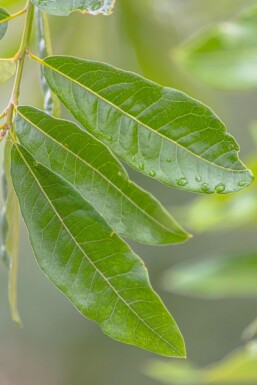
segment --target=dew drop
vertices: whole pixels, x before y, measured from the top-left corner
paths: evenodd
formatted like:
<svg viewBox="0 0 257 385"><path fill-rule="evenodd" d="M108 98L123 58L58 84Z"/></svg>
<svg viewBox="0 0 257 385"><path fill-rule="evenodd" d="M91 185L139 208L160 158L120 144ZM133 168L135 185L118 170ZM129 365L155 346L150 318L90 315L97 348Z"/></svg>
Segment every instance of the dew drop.
<svg viewBox="0 0 257 385"><path fill-rule="evenodd" d="M243 181L239 181L241 182L238 182L238 186L243 187L247 184L247 183Z"/></svg>
<svg viewBox="0 0 257 385"><path fill-rule="evenodd" d="M36 161L33 162L34 166L38 166L38 162Z"/></svg>
<svg viewBox="0 0 257 385"><path fill-rule="evenodd" d="M118 176L122 176L123 175L121 171L119 171L118 174Z"/></svg>
<svg viewBox="0 0 257 385"><path fill-rule="evenodd" d="M138 167L140 170L144 170L145 167L143 163L141 161L138 165Z"/></svg>
<svg viewBox="0 0 257 385"><path fill-rule="evenodd" d="M198 182L198 183L202 181L202 177L198 176L195 177L196 182Z"/></svg>
<svg viewBox="0 0 257 385"><path fill-rule="evenodd" d="M183 177L179 179L176 181L176 182L178 186L184 186L188 184L189 183L187 179L188 178Z"/></svg>
<svg viewBox="0 0 257 385"><path fill-rule="evenodd" d="M112 142L112 138L113 140L112 136L107 136L107 140L110 142Z"/></svg>
<svg viewBox="0 0 257 385"><path fill-rule="evenodd" d="M154 177L156 176L156 172L152 170L149 172L149 176Z"/></svg>
<svg viewBox="0 0 257 385"><path fill-rule="evenodd" d="M201 186L202 191L204 192L208 192L210 187L208 183L203 183Z"/></svg>
<svg viewBox="0 0 257 385"><path fill-rule="evenodd" d="M171 163L171 158L168 158L167 161L169 163Z"/></svg>
<svg viewBox="0 0 257 385"><path fill-rule="evenodd" d="M134 155L132 158L132 162L136 162L136 157Z"/></svg>
<svg viewBox="0 0 257 385"><path fill-rule="evenodd" d="M219 184L215 186L215 191L216 193L220 193L224 192L226 187L224 187L226 186L222 183Z"/></svg>

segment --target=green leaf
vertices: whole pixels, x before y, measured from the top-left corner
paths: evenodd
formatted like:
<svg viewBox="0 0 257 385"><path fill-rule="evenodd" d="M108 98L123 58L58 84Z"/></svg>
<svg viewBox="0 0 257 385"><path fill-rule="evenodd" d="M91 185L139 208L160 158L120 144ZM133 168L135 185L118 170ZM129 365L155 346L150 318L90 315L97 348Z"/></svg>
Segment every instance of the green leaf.
<svg viewBox="0 0 257 385"><path fill-rule="evenodd" d="M23 106L17 108L16 129L18 137L22 145L41 163L63 177L73 185L87 201L91 203L99 213L101 213L118 234L140 242L155 244L165 244L181 242L189 239L187 235L155 198L129 180L126 171L120 163L104 145L73 123L68 121L55 119L37 109Z"/></svg>
<svg viewBox="0 0 257 385"><path fill-rule="evenodd" d="M256 66L257 56L257 45L256 41L257 29L257 7L229 21L215 25L203 30L184 44L174 52L174 58L181 64L195 77L211 86L223 89L240 89L257 87L257 70Z"/></svg>
<svg viewBox="0 0 257 385"><path fill-rule="evenodd" d="M45 0L31 0L35 5L44 11L50 14L61 16L67 16L70 12L78 10L92 15L96 15L100 14L109 15L112 11L114 6L115 0L53 0L49 1Z"/></svg>
<svg viewBox="0 0 257 385"><path fill-rule="evenodd" d="M19 215L20 213L18 200L15 193L12 182L11 175L11 151L12 143L8 138L5 147L5 157L4 161L6 182L7 184L7 194L5 208L4 207L5 213L7 228L5 243L4 245L5 249L6 256L9 262L9 300L11 313L13 321L20 325L21 325L21 322L18 310L17 301L17 282L19 259Z"/></svg>
<svg viewBox="0 0 257 385"><path fill-rule="evenodd" d="M256 384L257 380L256 359L257 361L257 342L253 342L246 346L233 351L221 361L206 367L202 369L189 362L173 362L151 361L145 368L145 373L152 378L165 384L192 385L233 385L238 384L245 385Z"/></svg>
<svg viewBox="0 0 257 385"><path fill-rule="evenodd" d="M257 253L244 256L224 256L216 258L211 257L189 263L178 264L172 268L172 270L166 272L164 276L164 287L168 290L192 297L211 298L257 297Z"/></svg>
<svg viewBox="0 0 257 385"><path fill-rule="evenodd" d="M147 272L142 261L134 254L127 244L115 234L103 218L69 183L37 162L21 145L16 144L12 150L12 174L13 182L20 204L22 215L27 226L32 246L37 260L41 268L50 279L72 302L83 315L99 323L104 333L120 341L140 347L165 356L185 357L185 352L183 339L174 320L150 286Z"/></svg>
<svg viewBox="0 0 257 385"><path fill-rule="evenodd" d="M9 14L4 8L0 7L0 41L3 38L7 30L8 24L8 22L5 22L3 21L9 17ZM1 71L0 69L0 73L1 75Z"/></svg>
<svg viewBox="0 0 257 385"><path fill-rule="evenodd" d="M15 74L16 69L16 65L14 61L7 59L0 59L0 83L7 81L10 78Z"/></svg>
<svg viewBox="0 0 257 385"><path fill-rule="evenodd" d="M209 108L179 91L158 85L130 72L126 72L105 64L87 61L71 57L56 56L45 59L42 63L45 67L45 75L48 83L52 89L84 127L99 139L109 146L112 151L134 168L147 175L169 185L186 190L204 193L225 193L237 191L251 184L253 180L253 175L242 163L238 158L239 147L233 138L227 133L223 124Z"/></svg>

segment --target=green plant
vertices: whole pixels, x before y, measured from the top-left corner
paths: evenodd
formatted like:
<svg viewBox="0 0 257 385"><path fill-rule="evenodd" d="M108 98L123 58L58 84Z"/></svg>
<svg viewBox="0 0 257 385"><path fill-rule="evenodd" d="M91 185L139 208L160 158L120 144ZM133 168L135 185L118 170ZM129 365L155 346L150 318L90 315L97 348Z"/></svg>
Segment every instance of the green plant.
<svg viewBox="0 0 257 385"><path fill-rule="evenodd" d="M5 138L4 195L6 201L2 216L2 255L10 266L10 301L14 320L19 321L16 303L16 285L19 206L28 231L34 254L41 268L50 279L72 302L83 315L99 323L104 333L120 341L140 347L165 356L186 357L183 338L174 320L150 285L144 264L130 249L123 237L151 245L165 245L186 241L190 236L154 197L129 180L128 176L118 157L139 172L175 188L203 194L224 194L240 191L252 183L253 175L238 158L239 145L227 132L223 124L210 108L177 90L160 86L137 75L102 63L63 56L51 56L50 37L46 13L62 16L76 10L93 14L108 14L114 6L114 1L47 1L31 0L19 13L10 16L3 8L0 13L0 38L5 34L8 21L26 12L23 35L19 51L13 58L0 60L1 80L5 80L15 73L14 85L9 105L1 115L1 138ZM44 112L29 106L20 106L18 99L26 54L42 67L41 80L45 97ZM58 100L62 101L82 126L50 116L58 114ZM31 52L30 41L35 8L39 57Z"/></svg>

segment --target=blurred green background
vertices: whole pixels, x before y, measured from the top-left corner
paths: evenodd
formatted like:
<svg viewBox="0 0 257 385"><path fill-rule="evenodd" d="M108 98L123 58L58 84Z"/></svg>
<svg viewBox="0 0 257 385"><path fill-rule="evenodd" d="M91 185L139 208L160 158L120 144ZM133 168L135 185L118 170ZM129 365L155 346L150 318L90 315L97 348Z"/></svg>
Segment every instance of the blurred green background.
<svg viewBox="0 0 257 385"><path fill-rule="evenodd" d="M124 69L134 71L164 85L177 88L209 105L225 122L230 133L234 135L241 147L241 158L246 162L255 155L256 147L249 128L257 118L257 90L231 91L214 90L193 78L176 62L171 60L171 51L207 25L229 19L245 8L256 5L256 1L234 0L218 0L214 2L205 0L116 0L115 12L109 17L90 17L75 13L65 18L51 17L50 24L53 35L53 49L55 54L66 54L88 59L104 61ZM0 276L0 385L7 385L146 385L158 385L158 381L144 375L145 363L156 357L147 352L115 342L103 335L98 326L82 317L64 296L60 294L39 269L32 254L25 227L21 224L21 240L19 286L19 307L24 327L20 329L13 325L10 319L7 297L8 276L5 266L1 263ZM133 249L143 258L148 268L153 286L161 296L178 323L185 338L189 358L200 367L221 359L228 353L242 344L241 333L257 316L257 295L241 298L223 298L208 300L163 289L163 276L165 271L182 262L191 262L227 255L246 255L257 252L257 211L249 210L250 220L241 221L245 200L249 193L244 192L236 206L239 212L236 221L228 215L234 212L233 200L231 211L216 221L216 226L209 226L217 209L212 207L213 197L209 197L206 205L199 196L169 188L130 170L131 177L139 184L150 191L165 204L182 224L195 235L187 244L160 248L132 244ZM22 85L20 103L43 107L39 79L39 67L28 59ZM1 43L0 50L2 57L10 57L17 51L22 27L23 16L9 23L9 31ZM12 84L11 80L1 86L0 99L0 111L7 105ZM1 5L11 12L24 7L25 1L1 0ZM207 232L196 223L201 210ZM202 205L198 211L193 211L196 204ZM63 109L62 116L68 116L68 112ZM162 359L167 362L174 360Z"/></svg>

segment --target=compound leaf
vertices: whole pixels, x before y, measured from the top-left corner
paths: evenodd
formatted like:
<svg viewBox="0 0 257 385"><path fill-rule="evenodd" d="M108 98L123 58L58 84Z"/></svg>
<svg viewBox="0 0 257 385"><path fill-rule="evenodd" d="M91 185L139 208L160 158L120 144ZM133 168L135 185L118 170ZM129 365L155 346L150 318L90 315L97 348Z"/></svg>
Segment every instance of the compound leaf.
<svg viewBox="0 0 257 385"><path fill-rule="evenodd" d="M45 0L31 0L35 5L44 11L50 14L61 16L67 16L70 12L78 10L92 15L96 15L100 14L109 15L112 11L114 6L115 0L53 0L49 1Z"/></svg>
<svg viewBox="0 0 257 385"><path fill-rule="evenodd" d="M150 286L147 272L142 261L132 251L127 244L115 234L103 218L68 182L37 162L21 145L15 144L12 149L12 174L13 182L19 201L23 218L27 226L31 243L37 260L41 268L50 279L72 302L83 315L99 323L104 333L117 340L143 348L162 355L184 357L185 352L183 339L174 320Z"/></svg>
<svg viewBox="0 0 257 385"><path fill-rule="evenodd" d="M225 193L237 191L251 184L253 179L253 175L238 158L239 147L235 140L227 133L223 124L209 108L179 91L161 86L132 73L120 70L106 64L82 60L77 58L60 56L52 56L40 62L46 67L44 71L47 81L51 88L83 126L99 139L109 146L111 150L132 167L143 173L164 183L178 188L195 192L208 193Z"/></svg>
<svg viewBox="0 0 257 385"><path fill-rule="evenodd" d="M120 163L110 152L107 147L72 122L53 118L41 111L31 107L22 106L17 108L16 128L17 134L21 143L38 161L70 182L95 208L102 215L118 234L142 242L152 244L165 244L185 241L189 237L179 226L170 215L155 198L129 180L126 171Z"/></svg>

